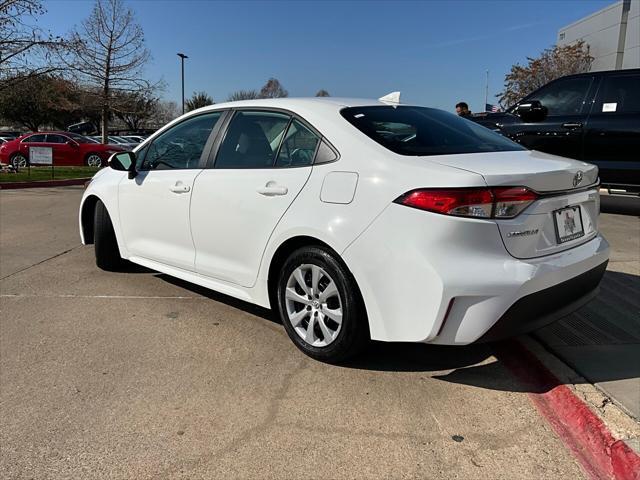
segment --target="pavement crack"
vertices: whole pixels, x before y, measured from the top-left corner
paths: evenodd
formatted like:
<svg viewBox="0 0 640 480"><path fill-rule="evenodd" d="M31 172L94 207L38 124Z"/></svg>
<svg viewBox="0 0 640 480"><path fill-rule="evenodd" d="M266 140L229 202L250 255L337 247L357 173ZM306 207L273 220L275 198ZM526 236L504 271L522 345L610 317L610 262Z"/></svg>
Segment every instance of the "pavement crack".
<svg viewBox="0 0 640 480"><path fill-rule="evenodd" d="M25 271L33 267L40 265L49 261L72 251L82 246L82 243L71 248L42 260L19 270L10 274L0 278L2 280L9 278L17 274Z"/></svg>

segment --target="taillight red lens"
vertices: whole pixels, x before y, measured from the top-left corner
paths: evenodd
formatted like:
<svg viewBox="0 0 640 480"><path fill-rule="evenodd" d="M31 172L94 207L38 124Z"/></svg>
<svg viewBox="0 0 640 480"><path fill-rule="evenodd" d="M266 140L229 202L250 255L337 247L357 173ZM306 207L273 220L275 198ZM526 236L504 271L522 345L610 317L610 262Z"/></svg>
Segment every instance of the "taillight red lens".
<svg viewBox="0 0 640 480"><path fill-rule="evenodd" d="M449 215L483 218L512 218L516 216L537 199L538 195L525 187L499 187L497 188L467 188L435 189L423 189L411 191L397 199L396 203L432 212Z"/></svg>

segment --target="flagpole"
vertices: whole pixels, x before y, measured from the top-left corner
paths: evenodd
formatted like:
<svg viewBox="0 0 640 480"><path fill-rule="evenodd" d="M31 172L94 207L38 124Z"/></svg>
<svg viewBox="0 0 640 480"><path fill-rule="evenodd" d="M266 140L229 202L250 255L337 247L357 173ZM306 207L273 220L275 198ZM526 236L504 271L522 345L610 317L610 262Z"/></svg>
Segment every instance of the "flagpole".
<svg viewBox="0 0 640 480"><path fill-rule="evenodd" d="M486 111L488 103L488 99L489 81L489 70L486 70L486 79L485 98L485 105L484 110Z"/></svg>

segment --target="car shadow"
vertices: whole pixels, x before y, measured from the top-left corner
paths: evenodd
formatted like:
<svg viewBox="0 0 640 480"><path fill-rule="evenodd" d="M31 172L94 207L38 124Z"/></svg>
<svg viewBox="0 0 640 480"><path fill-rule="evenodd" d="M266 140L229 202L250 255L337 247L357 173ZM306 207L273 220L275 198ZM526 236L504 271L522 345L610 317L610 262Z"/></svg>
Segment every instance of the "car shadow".
<svg viewBox="0 0 640 480"><path fill-rule="evenodd" d="M514 392L535 393L546 392L561 384L554 376L532 377L535 381L527 380L528 374L515 376L513 372L526 372L531 367L530 362L535 361L531 355L520 356L522 351L512 339L507 341L461 346L446 346L410 343L401 343L371 342L364 352L355 358L339 364L339 368L386 372L422 372L435 379L446 382L466 385L493 390ZM272 311L158 272L155 277L166 282L207 298L241 310L276 324L281 324L279 317ZM640 365L635 370L627 367L626 369L611 369L601 373L597 381L606 381L630 378L637 378L640 374ZM593 303L608 299L612 292L606 282L598 298L575 313L556 323L560 323L575 315L587 314ZM620 284L633 285L639 280L636 276L607 271L607 280L616 279Z"/></svg>

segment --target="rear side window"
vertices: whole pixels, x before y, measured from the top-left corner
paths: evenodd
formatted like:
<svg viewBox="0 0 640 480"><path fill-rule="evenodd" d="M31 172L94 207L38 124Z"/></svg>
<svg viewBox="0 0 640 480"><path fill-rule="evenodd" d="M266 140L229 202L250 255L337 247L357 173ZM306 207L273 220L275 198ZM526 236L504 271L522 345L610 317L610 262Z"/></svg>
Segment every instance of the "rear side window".
<svg viewBox="0 0 640 480"><path fill-rule="evenodd" d="M42 134L36 134L38 135L33 135L22 140L22 142L27 143L46 143L46 135Z"/></svg>
<svg viewBox="0 0 640 480"><path fill-rule="evenodd" d="M65 137L61 135L55 134L48 134L47 137L47 143L53 143L62 144L66 143L68 139Z"/></svg>
<svg viewBox="0 0 640 480"><path fill-rule="evenodd" d="M627 75L623 76L607 76L603 80L595 107L594 113L606 113L610 114L621 113L631 113L640 112L640 76L636 75Z"/></svg>
<svg viewBox="0 0 640 480"><path fill-rule="evenodd" d="M284 136L290 119L288 115L272 112L248 111L237 111L229 126L216 158L214 169L246 169L251 168L256 169L273 167L275 162L277 153Z"/></svg>
<svg viewBox="0 0 640 480"><path fill-rule="evenodd" d="M297 120L293 120L288 129L284 140L280 149L276 163L276 167L288 167L307 166L312 165L317 145L320 139L314 133Z"/></svg>
<svg viewBox="0 0 640 480"><path fill-rule="evenodd" d="M593 77L586 77L581 77L562 79L542 88L536 92L527 97L525 101L538 100L547 109L548 115L552 116L557 115L577 115L581 113Z"/></svg>
<svg viewBox="0 0 640 480"><path fill-rule="evenodd" d="M343 117L362 132L378 143L398 154L412 156L423 156L483 152L516 151L525 149L516 143L473 122L440 110L422 107L404 106L369 106L344 108L341 112Z"/></svg>

